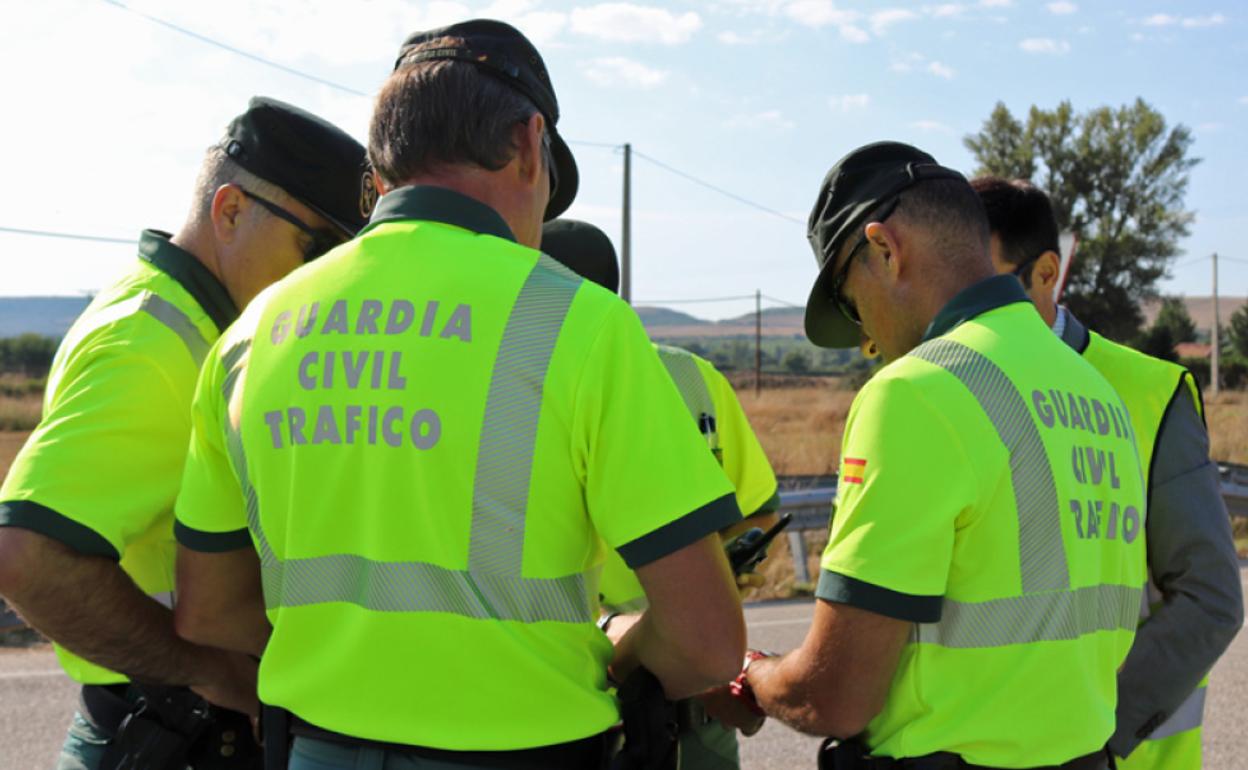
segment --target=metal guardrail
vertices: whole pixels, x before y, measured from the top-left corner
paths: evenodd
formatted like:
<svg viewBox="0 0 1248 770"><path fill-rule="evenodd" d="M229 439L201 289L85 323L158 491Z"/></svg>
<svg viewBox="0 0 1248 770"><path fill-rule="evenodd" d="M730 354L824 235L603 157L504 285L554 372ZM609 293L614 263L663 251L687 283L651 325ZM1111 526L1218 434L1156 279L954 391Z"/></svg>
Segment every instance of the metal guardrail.
<svg viewBox="0 0 1248 770"><path fill-rule="evenodd" d="M810 583L810 578L806 563L806 547L801 532L828 528L831 508L836 492L836 476L783 476L778 478L780 486L780 511L794 514L794 519L787 532L794 563L795 580L800 583ZM1225 463L1218 463L1223 498L1230 515L1248 518L1248 466Z"/></svg>

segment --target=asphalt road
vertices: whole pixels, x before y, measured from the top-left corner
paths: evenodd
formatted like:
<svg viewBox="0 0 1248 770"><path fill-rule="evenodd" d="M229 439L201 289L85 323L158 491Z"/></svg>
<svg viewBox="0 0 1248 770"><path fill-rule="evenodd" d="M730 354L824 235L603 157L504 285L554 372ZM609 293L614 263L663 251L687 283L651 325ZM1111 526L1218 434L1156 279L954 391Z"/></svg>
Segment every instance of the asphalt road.
<svg viewBox="0 0 1248 770"><path fill-rule="evenodd" d="M25 650L0 649L0 770L46 770L51 767L75 704L76 686L62 675L49 648ZM1241 633L1215 668L1210 687L1205 716L1205 770L1236 770L1248 766L1248 731L1245 727L1245 713L1248 709L1248 634ZM759 734L742 742L743 767L749 770L789 770L814 767L814 756L820 739L801 735L771 720ZM789 650L800 644L808 626L813 604L807 601L750 605L746 610L751 646L779 651ZM1248 595L1248 562L1240 568Z"/></svg>

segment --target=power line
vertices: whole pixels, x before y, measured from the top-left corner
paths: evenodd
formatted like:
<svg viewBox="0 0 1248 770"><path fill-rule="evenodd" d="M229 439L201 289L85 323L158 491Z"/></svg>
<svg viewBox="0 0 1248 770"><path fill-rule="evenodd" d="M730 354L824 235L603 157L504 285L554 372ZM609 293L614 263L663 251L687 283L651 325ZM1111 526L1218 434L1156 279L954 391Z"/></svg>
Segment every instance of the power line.
<svg viewBox="0 0 1248 770"><path fill-rule="evenodd" d="M725 196L738 202L790 222L805 225L803 221L738 195L718 186L687 173L634 149L633 154L669 172L696 184Z"/></svg>
<svg viewBox="0 0 1248 770"><path fill-rule="evenodd" d="M633 305L656 305L679 304L694 304L749 300L755 299L755 295L751 295L682 299L644 300L634 300Z"/></svg>
<svg viewBox="0 0 1248 770"><path fill-rule="evenodd" d="M135 245L139 242L135 239L127 239L103 236L26 229L0 226L0 232L22 235L97 242Z"/></svg>
<svg viewBox="0 0 1248 770"><path fill-rule="evenodd" d="M130 7L116 0L102 0L103 2L130 13L134 14L154 23L209 45L217 47L256 62L304 79L363 98L371 98L371 95L348 86L293 68L233 46L163 19Z"/></svg>
<svg viewBox="0 0 1248 770"><path fill-rule="evenodd" d="M792 308L804 309L805 305L794 303L767 295L761 295L761 298L769 301L775 303Z"/></svg>

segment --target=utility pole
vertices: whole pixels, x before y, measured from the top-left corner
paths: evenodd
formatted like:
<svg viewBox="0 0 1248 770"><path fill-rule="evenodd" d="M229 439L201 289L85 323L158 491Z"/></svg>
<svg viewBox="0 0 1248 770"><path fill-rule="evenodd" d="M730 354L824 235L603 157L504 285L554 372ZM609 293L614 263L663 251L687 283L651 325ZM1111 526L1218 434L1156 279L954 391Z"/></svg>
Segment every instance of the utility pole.
<svg viewBox="0 0 1248 770"><path fill-rule="evenodd" d="M623 194L622 217L621 257L621 297L627 302L631 304L631 144L626 142L623 146Z"/></svg>
<svg viewBox="0 0 1248 770"><path fill-rule="evenodd" d="M756 399L761 393L761 290L756 288L756 304L755 369L755 391Z"/></svg>
<svg viewBox="0 0 1248 770"><path fill-rule="evenodd" d="M1219 369L1220 347L1219 333L1220 319L1218 289L1218 256L1215 251L1212 256L1212 266L1214 318L1211 339L1212 343L1211 358L1211 381L1212 393L1215 398L1220 390L1220 374Z"/></svg>

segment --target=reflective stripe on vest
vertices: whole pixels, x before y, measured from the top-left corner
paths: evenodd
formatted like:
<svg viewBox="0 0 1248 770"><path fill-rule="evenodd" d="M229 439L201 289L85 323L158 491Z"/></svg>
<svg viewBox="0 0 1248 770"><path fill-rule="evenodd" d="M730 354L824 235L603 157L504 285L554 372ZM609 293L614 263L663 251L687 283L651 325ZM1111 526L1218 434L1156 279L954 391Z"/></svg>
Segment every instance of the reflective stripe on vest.
<svg viewBox="0 0 1248 770"><path fill-rule="evenodd" d="M1200 686L1171 714L1169 718L1154 730L1146 739L1152 741L1162 740L1201 727L1207 691L1206 686Z"/></svg>
<svg viewBox="0 0 1248 770"><path fill-rule="evenodd" d="M229 415L227 429L231 458L245 495L249 527L259 546L266 609L345 601L373 611L443 612L481 619L586 623L594 617L589 575L583 573L555 578L526 578L522 576L523 536L543 385L558 336L582 279L543 254L523 285L504 330L491 379L481 433L474 483L468 570L455 570L423 562L383 562L352 554L335 554L310 558L281 560L271 550L260 525L257 495L246 474L246 460L238 425L241 407L231 402L251 344L240 343L222 357L227 373L223 388Z"/></svg>
<svg viewBox="0 0 1248 770"><path fill-rule="evenodd" d="M1050 640L1071 639L1100 630L1133 630L1136 626L1142 588L1114 585L1098 585L1071 590L1055 482L1047 453L1021 393L998 366L982 354L961 343L940 337L921 345L909 354L939 367L956 377L972 393L1010 454L1011 482L1018 516L1020 569L1023 595L976 602L944 599L940 622L916 625L910 640L958 648L985 648Z"/></svg>
<svg viewBox="0 0 1248 770"><path fill-rule="evenodd" d="M698 421L704 413L715 419L716 415L715 406L705 380L696 361L690 353L679 349L665 346L656 346L661 361L669 372L693 418Z"/></svg>
<svg viewBox="0 0 1248 770"><path fill-rule="evenodd" d="M159 321L180 337L198 368L202 363L210 346L190 318L180 309L157 294L148 292L143 295L140 309Z"/></svg>

